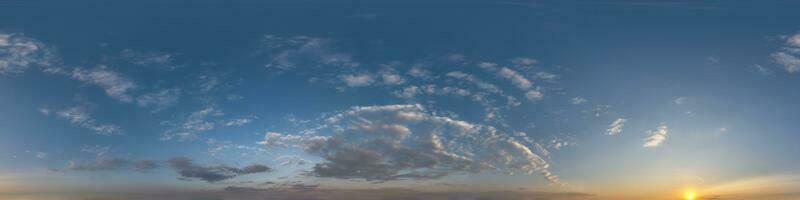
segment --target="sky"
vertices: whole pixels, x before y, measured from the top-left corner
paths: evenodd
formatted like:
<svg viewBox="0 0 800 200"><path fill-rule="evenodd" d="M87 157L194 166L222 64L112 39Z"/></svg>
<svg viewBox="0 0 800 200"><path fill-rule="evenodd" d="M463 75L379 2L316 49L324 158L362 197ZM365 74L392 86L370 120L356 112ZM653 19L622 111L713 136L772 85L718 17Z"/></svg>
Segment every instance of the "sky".
<svg viewBox="0 0 800 200"><path fill-rule="evenodd" d="M486 1L426 1L202 0L88 1L11 0L0 2L0 200L49 199L343 199L658 199L749 199L784 200L800 198L800 149L797 125L800 116L800 20L797 1Z"/></svg>

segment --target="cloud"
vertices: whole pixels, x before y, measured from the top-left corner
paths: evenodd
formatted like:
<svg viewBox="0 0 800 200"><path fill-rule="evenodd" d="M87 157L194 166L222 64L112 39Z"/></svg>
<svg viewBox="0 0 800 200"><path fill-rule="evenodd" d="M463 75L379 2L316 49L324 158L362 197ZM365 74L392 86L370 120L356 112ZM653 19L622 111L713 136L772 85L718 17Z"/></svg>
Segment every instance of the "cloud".
<svg viewBox="0 0 800 200"><path fill-rule="evenodd" d="M399 85L405 83L406 81L403 77L394 70L390 68L386 68L388 69L381 70L380 73L379 73L384 84L389 85Z"/></svg>
<svg viewBox="0 0 800 200"><path fill-rule="evenodd" d="M155 169L159 167L158 163L156 161L148 160L139 160L134 162L134 169L141 171L143 171Z"/></svg>
<svg viewBox="0 0 800 200"><path fill-rule="evenodd" d="M655 130L649 130L648 132L649 136L644 141L643 147L654 148L660 146L666 138L668 131L668 127L664 124L663 123Z"/></svg>
<svg viewBox="0 0 800 200"><path fill-rule="evenodd" d="M53 66L59 60L54 49L45 45L38 40L26 37L21 34L10 34L0 32L0 75L21 73L32 67L42 67L45 71L54 70Z"/></svg>
<svg viewBox="0 0 800 200"><path fill-rule="evenodd" d="M80 171L91 171L112 170L116 170L121 169L126 166L130 162L127 160L115 158L98 158L95 162L87 163L82 163L75 161L69 161L67 165L67 170Z"/></svg>
<svg viewBox="0 0 800 200"><path fill-rule="evenodd" d="M57 112L56 116L67 120L71 123L79 126L85 128L92 130L96 134L109 136L112 135L120 135L124 133L118 126L109 124L98 124L95 119L92 118L86 110L80 107L72 107L65 110Z"/></svg>
<svg viewBox="0 0 800 200"><path fill-rule="evenodd" d="M251 118L240 118L236 119L229 120L223 124L225 125L223 126L242 126L252 122L254 120Z"/></svg>
<svg viewBox="0 0 800 200"><path fill-rule="evenodd" d="M221 116L225 114L222 111L212 106L208 106L201 110L196 111L190 114L182 123L176 124L171 124L167 122L166 124L174 126L163 133L161 139L162 140L170 140L174 138L178 138L181 140L190 140L196 138L198 133L205 132L211 130L215 128L215 124L207 119L208 117L217 116Z"/></svg>
<svg viewBox="0 0 800 200"><path fill-rule="evenodd" d="M775 52L770 55L775 63L782 65L787 72L792 73L800 72L800 58L797 57L800 56L800 45L798 45L798 41L800 37L800 33L794 35L785 37L785 46L779 51Z"/></svg>
<svg viewBox="0 0 800 200"><path fill-rule="evenodd" d="M126 49L121 52L123 58L128 60L135 65L153 67L157 67L165 69L170 70L177 68L177 66L173 64L175 55L167 53L149 52L143 52L137 51L130 49Z"/></svg>
<svg viewBox="0 0 800 200"><path fill-rule="evenodd" d="M181 94L181 90L177 88L172 89L166 89L156 92L146 94L139 96L136 100L137 105L144 107L154 107L154 113L162 110L177 103L179 99Z"/></svg>
<svg viewBox="0 0 800 200"><path fill-rule="evenodd" d="M610 124L606 131L607 135L617 135L622 132L624 124L627 120L623 118L618 118Z"/></svg>
<svg viewBox="0 0 800 200"><path fill-rule="evenodd" d="M98 171L119 170L130 169L132 166L136 171L143 172L155 169L159 167L158 162L151 160L130 160L118 158L109 158L104 156L102 157L98 155L98 157L95 161L89 162L82 162L71 160L67 162L66 170L77 171Z"/></svg>
<svg viewBox="0 0 800 200"><path fill-rule="evenodd" d="M584 98L580 97L575 97L571 99L571 103L577 105L582 104L587 102L588 101Z"/></svg>
<svg viewBox="0 0 800 200"><path fill-rule="evenodd" d="M267 54L271 57L265 67L275 70L282 71L293 69L299 67L313 67L328 66L351 67L356 67L360 64L353 60L351 54L337 52L330 46L331 41L326 39L306 36L298 36L286 38L272 35L265 35L262 39L262 45Z"/></svg>
<svg viewBox="0 0 800 200"><path fill-rule="evenodd" d="M549 163L531 149L533 145L528 138L523 139L500 132L493 127L474 124L447 117L433 115L427 112L421 105L412 104L408 105L358 106L334 115L325 120L325 129L316 132L331 134L315 140L308 140L303 144L307 152L321 157L326 161L313 166L312 174L319 177L329 177L347 179L361 179L377 181L386 181L406 179L418 179L422 180L438 178L456 172L479 172L487 170L493 170L505 173L523 172L528 174L539 173L551 182L558 183L557 177L548 171Z"/></svg>
<svg viewBox="0 0 800 200"><path fill-rule="evenodd" d="M251 174L268 172L272 169L264 165L254 164L241 168L237 168L223 165L211 166L202 166L194 163L192 159L185 157L176 157L168 160L169 165L179 173L181 177L189 180L195 178L209 182L216 182L238 177L236 176Z"/></svg>
<svg viewBox="0 0 800 200"><path fill-rule="evenodd" d="M538 64L538 60L537 60L530 58L523 57L519 57L511 60L512 63L517 66L532 66Z"/></svg>
<svg viewBox="0 0 800 200"><path fill-rule="evenodd" d="M533 85L531 81L526 78L522 75L515 71L505 67L502 67L498 72L499 75L504 78L508 79L515 85L519 88L523 90L531 89L532 85Z"/></svg>
<svg viewBox="0 0 800 200"><path fill-rule="evenodd" d="M800 58L794 55L787 52L776 52L771 55L774 61L779 64L784 66L785 70L790 73L794 73L800 71Z"/></svg>
<svg viewBox="0 0 800 200"><path fill-rule="evenodd" d="M678 105L682 105L687 103L691 100L690 99L689 97L679 97L674 100L674 103Z"/></svg>
<svg viewBox="0 0 800 200"><path fill-rule="evenodd" d="M43 152L37 152L36 154L36 158L40 159L44 159L47 158L47 154Z"/></svg>
<svg viewBox="0 0 800 200"><path fill-rule="evenodd" d="M122 76L118 73L110 70L105 66L101 66L91 69L75 68L72 73L73 78L84 82L88 84L96 85L104 89L105 93L110 97L123 102L132 102L134 99L130 93L133 89L137 88L136 84L131 80Z"/></svg>
<svg viewBox="0 0 800 200"><path fill-rule="evenodd" d="M363 74L354 74L342 75L341 74L340 79L345 82L347 86L352 87L359 87L368 86L374 82L374 76L370 74L365 73Z"/></svg>

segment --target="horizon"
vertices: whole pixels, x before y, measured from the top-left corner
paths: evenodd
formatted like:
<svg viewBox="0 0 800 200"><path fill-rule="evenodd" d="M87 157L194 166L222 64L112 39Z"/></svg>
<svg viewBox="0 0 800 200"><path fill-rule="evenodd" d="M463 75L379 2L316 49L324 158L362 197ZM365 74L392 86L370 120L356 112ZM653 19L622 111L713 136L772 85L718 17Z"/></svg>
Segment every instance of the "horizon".
<svg viewBox="0 0 800 200"><path fill-rule="evenodd" d="M71 2L11 0L0 2L0 138L0 200L184 199L188 200L311 199L491 199L614 200L787 200L800 198L800 139L796 125L800 114L800 19L800 2L784 1L746 2L716 1L486 1L330 1L316 0L216 1L169 0L121 1L81 0Z"/></svg>

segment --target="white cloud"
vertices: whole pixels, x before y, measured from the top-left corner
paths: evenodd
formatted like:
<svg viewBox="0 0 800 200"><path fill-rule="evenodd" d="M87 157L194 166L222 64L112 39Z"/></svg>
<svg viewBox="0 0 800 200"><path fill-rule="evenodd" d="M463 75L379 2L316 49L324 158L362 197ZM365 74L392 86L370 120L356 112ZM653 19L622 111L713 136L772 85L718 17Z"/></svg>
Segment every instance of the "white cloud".
<svg viewBox="0 0 800 200"><path fill-rule="evenodd" d="M32 67L41 67L46 71L55 66L53 66L58 60L54 49L45 45L39 41L31 38L26 37L20 34L14 34L0 33L0 75L21 73Z"/></svg>
<svg viewBox="0 0 800 200"><path fill-rule="evenodd" d="M423 66L419 65L414 65L407 73L408 75L416 78L425 79L432 79L433 77L431 74L431 72L423 68Z"/></svg>
<svg viewBox="0 0 800 200"><path fill-rule="evenodd" d="M793 35L788 37L787 39L787 43L790 45L797 47L800 47L800 33Z"/></svg>
<svg viewBox="0 0 800 200"><path fill-rule="evenodd" d="M536 79L547 81L551 81L551 82L556 80L557 78L558 80L558 75L546 72L537 72L535 76Z"/></svg>
<svg viewBox="0 0 800 200"><path fill-rule="evenodd" d="M47 158L47 154L43 152L37 152L36 154L36 158L40 159L44 159Z"/></svg>
<svg viewBox="0 0 800 200"><path fill-rule="evenodd" d="M246 124L250 123L254 120L251 118L238 118L240 119L236 119L230 120L224 123L224 126L242 126Z"/></svg>
<svg viewBox="0 0 800 200"><path fill-rule="evenodd" d="M644 141L643 147L654 148L660 146L666 139L667 134L668 132L668 128L665 124L661 124L656 130L649 130L648 132L649 136Z"/></svg>
<svg viewBox="0 0 800 200"><path fill-rule="evenodd" d="M536 89L537 90L530 90L526 92L525 93L525 97L530 101L534 102L540 100L544 98L544 95L540 90Z"/></svg>
<svg viewBox="0 0 800 200"><path fill-rule="evenodd" d="M118 135L122 134L122 130L118 126L114 125L106 124L98 124L95 119L91 118L88 112L86 112L83 108L77 107L73 107L56 113L58 117L68 120L71 123L91 130L95 133L101 135L108 135L106 136L114 135Z"/></svg>
<svg viewBox="0 0 800 200"><path fill-rule="evenodd" d="M400 75L398 74L393 70L385 69L380 72L380 75L382 79L384 84L389 85L399 85L405 83L405 79Z"/></svg>
<svg viewBox="0 0 800 200"><path fill-rule="evenodd" d="M340 78L345 82L347 86L352 87L360 87L367 86L373 83L374 79L372 75L370 74L365 73L363 74L355 74L341 75Z"/></svg>
<svg viewBox="0 0 800 200"><path fill-rule="evenodd" d="M617 119L611 123L607 129L607 135L617 135L622 132L624 124L627 120L623 118L619 118Z"/></svg>
<svg viewBox="0 0 800 200"><path fill-rule="evenodd" d="M588 101L584 98L580 97L575 97L571 99L571 103L577 105L582 104L587 102Z"/></svg>
<svg viewBox="0 0 800 200"><path fill-rule="evenodd" d="M73 71L72 77L86 83L96 85L104 89L105 93L110 97L125 102L130 102L134 100L130 92L137 87L133 81L124 77L118 73L110 70L105 66L100 66L92 69L75 68Z"/></svg>
<svg viewBox="0 0 800 200"><path fill-rule="evenodd" d="M201 110L196 111L190 114L183 122L178 124L174 124L167 122L166 125L172 125L173 127L163 133L161 140L170 140L174 138L178 138L180 140L189 140L197 138L197 134L203 132L209 131L215 128L215 124L207 119L210 117L214 117L223 116L224 114L221 110L217 109L212 106L209 106Z"/></svg>
<svg viewBox="0 0 800 200"><path fill-rule="evenodd" d="M790 73L794 73L800 71L800 58L787 52L776 52L771 55L774 61L781 65L783 65L785 70Z"/></svg>
<svg viewBox="0 0 800 200"><path fill-rule="evenodd" d="M792 73L800 72L800 58L797 57L800 56L800 39L800 33L794 35L785 37L785 46L778 51L771 54L772 60L778 64L782 65L787 72Z"/></svg>
<svg viewBox="0 0 800 200"><path fill-rule="evenodd" d="M525 90L530 89L532 86L532 82L531 82L526 78L522 75L515 71L505 67L502 67L498 73L501 77L508 79L515 85L519 88Z"/></svg>
<svg viewBox="0 0 800 200"><path fill-rule="evenodd" d="M688 103L690 99L689 97L679 97L674 100L675 105L676 104L681 105Z"/></svg>
<svg viewBox="0 0 800 200"><path fill-rule="evenodd" d="M411 99L415 97L416 95L420 93L420 91L419 87L415 86L409 86L404 88L400 91L397 91L393 92L393 95L398 96L396 97L407 99Z"/></svg>

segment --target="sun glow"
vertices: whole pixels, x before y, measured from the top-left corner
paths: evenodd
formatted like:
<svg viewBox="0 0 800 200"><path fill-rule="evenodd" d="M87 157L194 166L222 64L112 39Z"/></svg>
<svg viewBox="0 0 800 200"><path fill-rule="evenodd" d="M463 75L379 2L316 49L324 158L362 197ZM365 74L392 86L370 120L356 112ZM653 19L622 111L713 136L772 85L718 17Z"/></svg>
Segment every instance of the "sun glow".
<svg viewBox="0 0 800 200"><path fill-rule="evenodd" d="M685 191L684 197L685 195L685 200L695 200L696 198L696 193L693 191L687 191L686 193Z"/></svg>

